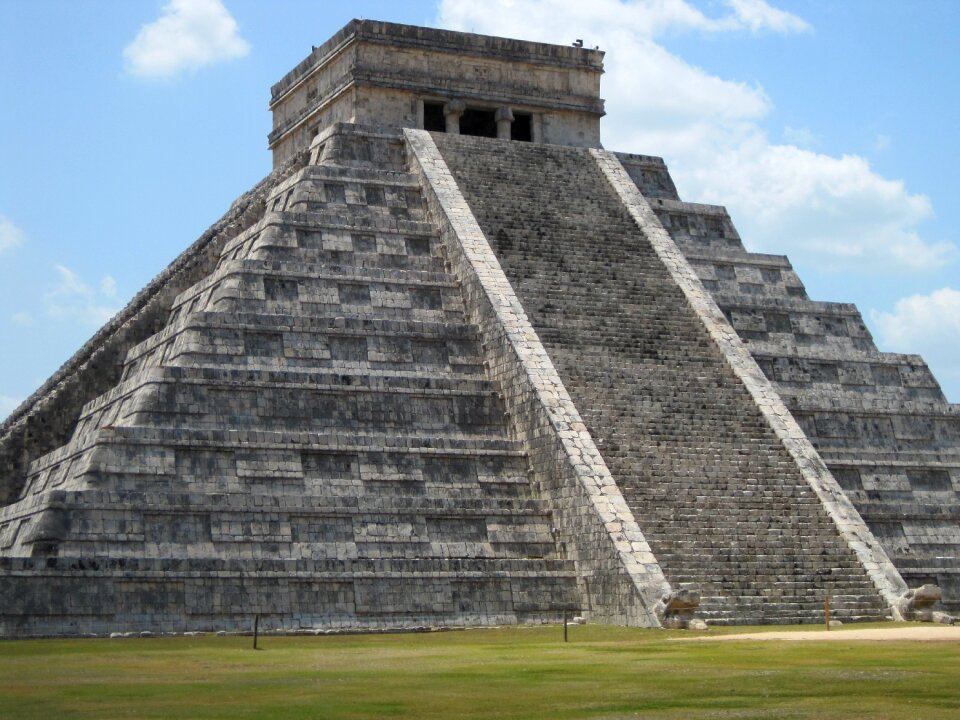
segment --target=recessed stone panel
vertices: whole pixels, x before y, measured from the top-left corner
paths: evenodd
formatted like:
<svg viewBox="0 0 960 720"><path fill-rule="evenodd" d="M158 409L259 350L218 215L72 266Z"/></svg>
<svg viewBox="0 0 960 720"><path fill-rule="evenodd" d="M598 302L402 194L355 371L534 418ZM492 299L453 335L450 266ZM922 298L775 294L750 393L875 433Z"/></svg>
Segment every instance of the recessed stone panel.
<svg viewBox="0 0 960 720"><path fill-rule="evenodd" d="M211 532L210 517L208 513L144 513L142 521L143 527L144 541L148 543L173 544L184 546L196 543L211 541Z"/></svg>

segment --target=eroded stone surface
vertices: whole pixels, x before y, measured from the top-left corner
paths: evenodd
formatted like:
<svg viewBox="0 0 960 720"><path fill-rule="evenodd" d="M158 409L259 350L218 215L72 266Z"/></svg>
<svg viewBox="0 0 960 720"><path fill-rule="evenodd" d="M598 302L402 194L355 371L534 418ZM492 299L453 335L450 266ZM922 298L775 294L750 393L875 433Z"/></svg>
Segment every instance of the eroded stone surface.
<svg viewBox="0 0 960 720"><path fill-rule="evenodd" d="M887 582L876 561L875 542L861 522L849 539L808 480L816 471L816 452L797 452L803 442L801 429L784 418L774 427L778 399L769 384L759 393L762 375L745 351L733 358L729 347L740 340L720 313L695 306L688 292L692 271L676 274L687 263L665 233L651 239L647 221L635 215L641 195L614 158L602 152L435 134L436 141L601 454L669 582L676 590L698 590L702 616L715 622L813 622L821 619L824 594L831 594L837 615L846 618L883 618L888 604L870 577ZM602 164L620 167L614 185ZM899 579L893 566L885 564L893 582ZM751 374L758 381L748 386L744 376ZM848 502L839 512L856 513ZM710 301L701 288L699 301ZM619 193L631 188L635 198Z"/></svg>
<svg viewBox="0 0 960 720"><path fill-rule="evenodd" d="M880 618L888 611L946 623L933 598L960 610L959 419L920 357L879 353L854 306L811 301L786 258L746 252L724 208L682 202L661 158L599 152L599 99L602 52L355 20L274 86L272 147L277 168L143 291L0 427L0 633L7 635L239 631L260 613L266 630L324 632L558 620L570 610L601 622L698 627L710 622L821 622L824 595L843 620ZM433 125L448 135L408 130ZM909 584L940 586L904 594Z"/></svg>
<svg viewBox="0 0 960 720"><path fill-rule="evenodd" d="M721 207L681 202L657 172L655 163L641 163L628 156L624 161L656 215L743 342L806 437L910 587L931 583L942 588L944 608L960 612L960 506L956 489L960 486L960 410L946 401L937 382L920 356L879 352L855 305L812 301L786 257L747 252L727 212Z"/></svg>
<svg viewBox="0 0 960 720"><path fill-rule="evenodd" d="M273 187L257 222L224 244L213 272L175 296L164 329L128 350L119 385L84 405L70 443L34 461L17 501L0 509L3 542L0 633L12 635L241 630L259 613L266 628L382 628L554 621L582 606L573 560L566 559L550 510L531 481L528 444L513 436L502 397L508 389L487 367L481 336L466 316L461 282L447 269L449 250L426 212L417 178L405 170L402 135L342 126L319 140L330 145L321 157Z"/></svg>

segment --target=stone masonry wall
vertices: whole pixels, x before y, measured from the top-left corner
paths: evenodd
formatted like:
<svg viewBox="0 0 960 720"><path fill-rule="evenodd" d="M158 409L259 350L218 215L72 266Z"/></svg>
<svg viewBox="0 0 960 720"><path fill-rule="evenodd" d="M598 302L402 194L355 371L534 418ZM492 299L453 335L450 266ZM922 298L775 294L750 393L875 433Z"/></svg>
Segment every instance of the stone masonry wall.
<svg viewBox="0 0 960 720"><path fill-rule="evenodd" d="M455 273L460 281L470 320L479 327L490 372L500 382L515 431L529 449L534 482L551 505L562 545L576 562L583 595L592 618L608 623L658 626L657 603L671 590L591 437L491 249L428 132L407 130L405 134L417 162L432 216L440 225Z"/></svg>
<svg viewBox="0 0 960 720"><path fill-rule="evenodd" d="M586 48L539 43L366 20L353 20L272 87L270 108L273 114L273 128L268 137L276 166L309 144L314 134L336 120L392 127L417 127L418 103L426 100L438 102L459 99L476 108L508 107L536 114L545 142L578 146L599 147L599 121L603 113L603 101L599 97L603 52Z"/></svg>
<svg viewBox="0 0 960 720"><path fill-rule="evenodd" d="M33 461L18 500L0 509L0 637L244 629L257 613L266 629L402 628L552 622L583 607L574 567L558 540L555 518L529 477L529 455L521 441L510 438L501 387L484 366L477 329L467 321L459 282L447 267L445 246L435 224L428 222L418 179L407 171L402 133L340 125L318 138L310 163L270 189L262 219L221 246L216 268L174 297L164 329L129 349L119 383L84 405L71 441Z"/></svg>
<svg viewBox="0 0 960 720"><path fill-rule="evenodd" d="M820 620L823 596L830 593L841 618L882 618L887 604L784 445L649 242L589 151L435 135L435 141L497 256L670 583L701 591L703 616L718 622L807 622Z"/></svg>
<svg viewBox="0 0 960 720"><path fill-rule="evenodd" d="M126 353L130 348L161 329L176 295L211 271L219 258L220 250L226 242L260 219L263 213L266 195L306 161L305 151L280 166L248 192L235 201L228 212L156 277L0 425L0 506L13 501L21 490L29 464L38 457L67 442L85 403L114 386L120 378Z"/></svg>
<svg viewBox="0 0 960 720"><path fill-rule="evenodd" d="M805 435L793 419L774 388L766 378L664 228L648 203L614 155L602 151L590 151L607 178L701 320L732 370L750 393L763 416L795 461L804 479L814 491L844 539L855 552L880 593L890 605L894 605L906 587L883 549L870 532Z"/></svg>
<svg viewBox="0 0 960 720"><path fill-rule="evenodd" d="M805 434L911 588L932 582L942 588L944 609L954 613L960 607L960 406L947 404L935 378L920 356L879 352L857 308L850 304L813 301L786 257L747 252L725 208L679 201L675 196L653 195L634 177L663 226L667 230Z"/></svg>

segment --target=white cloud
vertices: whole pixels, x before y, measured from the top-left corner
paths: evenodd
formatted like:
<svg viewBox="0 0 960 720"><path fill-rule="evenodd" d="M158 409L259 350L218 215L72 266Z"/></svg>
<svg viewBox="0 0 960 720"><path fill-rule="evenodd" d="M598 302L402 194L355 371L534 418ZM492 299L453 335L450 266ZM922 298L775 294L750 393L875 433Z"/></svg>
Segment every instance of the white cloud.
<svg viewBox="0 0 960 720"><path fill-rule="evenodd" d="M111 318L119 309L115 304L115 286L112 294L106 295L102 290L98 294L73 271L62 265L56 265L55 269L57 274L57 284L52 290L44 295L45 307L48 315L52 318L79 322L89 326L99 327ZM101 283L102 288L105 280L113 280L107 276ZM110 283L106 283L107 287L111 287Z"/></svg>
<svg viewBox="0 0 960 720"><path fill-rule="evenodd" d="M12 317L12 321L16 324L22 326L29 326L33 324L33 318L31 314L27 312L16 312Z"/></svg>
<svg viewBox="0 0 960 720"><path fill-rule="evenodd" d="M783 139L789 144L804 148L811 148L819 143L819 138L806 127L796 128L787 125L783 131Z"/></svg>
<svg viewBox="0 0 960 720"><path fill-rule="evenodd" d="M957 248L951 243L922 240L915 227L932 215L932 206L927 196L908 193L902 181L886 179L872 171L867 159L850 155L836 157L788 145L769 144L762 132L755 130L739 146L715 149L718 153L713 163L709 158L690 156L679 159L678 172L701 201L727 205L747 245L752 249L790 254L795 260L814 262L823 270L855 270L861 272L897 272L938 268L957 257Z"/></svg>
<svg viewBox="0 0 960 720"><path fill-rule="evenodd" d="M23 400L23 398L17 398L5 395L0 395L0 422L6 419L20 404Z"/></svg>
<svg viewBox="0 0 960 720"><path fill-rule="evenodd" d="M762 87L716 77L664 49L655 39L667 32L690 31L714 33L736 31L798 32L810 27L801 19L757 0L729 0L732 13L710 18L684 0L593 0L502 0L480 4L467 0L442 0L437 20L443 27L557 43L582 38L585 44L607 50L602 94L607 99L607 115L602 122L602 134L606 148L665 156L683 199L727 205L749 249L789 253L797 264L814 264L825 269L889 272L940 267L957 257L957 248L950 243L924 241L916 227L933 213L928 197L909 192L901 181L887 179L874 172L865 158L849 155L837 157L808 150L810 137L787 137L783 145L771 142L761 124L774 105Z"/></svg>
<svg viewBox="0 0 960 720"><path fill-rule="evenodd" d="M910 347L914 347L933 338L938 339L951 338L960 353L960 291L947 287L932 292L926 295L914 295L897 301L892 312L873 312L872 317L880 332L883 342L893 350L908 352Z"/></svg>
<svg viewBox="0 0 960 720"><path fill-rule="evenodd" d="M763 0L727 0L727 4L733 9L738 22L752 31L757 32L764 30L771 30L777 32L802 32L810 29L809 24L801 18L788 12L771 7Z"/></svg>
<svg viewBox="0 0 960 720"><path fill-rule="evenodd" d="M956 363L960 353L960 291L947 287L924 295L918 294L897 301L892 312L871 311L870 316L877 331L879 345L886 350L922 354L944 386L960 387L960 366Z"/></svg>
<svg viewBox="0 0 960 720"><path fill-rule="evenodd" d="M4 215L0 214L0 252L22 244L26 238L23 231Z"/></svg>
<svg viewBox="0 0 960 720"><path fill-rule="evenodd" d="M652 37L670 30L694 30L713 32L740 30L786 32L809 30L809 25L799 17L771 7L763 0L725 0L732 13L718 17L709 17L685 0L596 0L586 3L575 0L497 0L485 3L477 3L466 0L440 0L439 21L444 27L479 32L496 32L557 43L561 41L547 29L561 27L571 40L582 37L588 47L595 43L588 40L591 32L622 25L629 27L634 34Z"/></svg>
<svg viewBox="0 0 960 720"><path fill-rule="evenodd" d="M100 290L103 295L111 298L116 297L117 291L117 285L115 279L108 275L102 278L100 282Z"/></svg>
<svg viewBox="0 0 960 720"><path fill-rule="evenodd" d="M171 0L162 10L162 15L157 20L142 27L136 37L123 51L127 67L132 74L143 77L170 77L186 70L191 70L220 61L243 57L249 52L250 46L238 33L238 24L219 0Z"/></svg>

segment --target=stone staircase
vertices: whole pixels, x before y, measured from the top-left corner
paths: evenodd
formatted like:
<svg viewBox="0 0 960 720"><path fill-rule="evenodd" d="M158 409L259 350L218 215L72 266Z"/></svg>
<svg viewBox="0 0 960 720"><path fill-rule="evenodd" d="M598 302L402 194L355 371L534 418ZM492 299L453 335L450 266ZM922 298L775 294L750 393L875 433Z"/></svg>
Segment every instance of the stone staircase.
<svg viewBox="0 0 960 720"><path fill-rule="evenodd" d="M933 582L943 590L943 608L950 612L960 611L960 497L960 406L947 403L936 380L920 356L879 352L855 305L812 301L786 257L747 252L726 211L720 207L679 202L674 193L664 192L651 201L655 211L778 392L911 588ZM636 182L646 181L638 161L633 174Z"/></svg>
<svg viewBox="0 0 960 720"><path fill-rule="evenodd" d="M69 444L34 461L18 501L0 509L0 565L11 581L0 589L0 631L5 635L242 629L259 613L270 628L382 628L551 621L580 606L573 564L558 555L550 514L529 485L526 449L510 438L499 387L486 374L475 328L466 323L460 289L445 265L443 244L425 213L416 179L407 173L401 134L339 125L307 166L274 189L262 220L224 245L217 270L176 297L164 330L129 349L120 384L85 405Z"/></svg>
<svg viewBox="0 0 960 720"><path fill-rule="evenodd" d="M619 202L587 150L434 134L435 140L581 414L671 585L695 588L703 594L700 614L712 623L777 623L822 622L823 599L828 595L839 619L846 620L880 619L886 614L881 598L803 477L647 242ZM661 164L651 163L643 182L654 192L668 197L673 187Z"/></svg>

